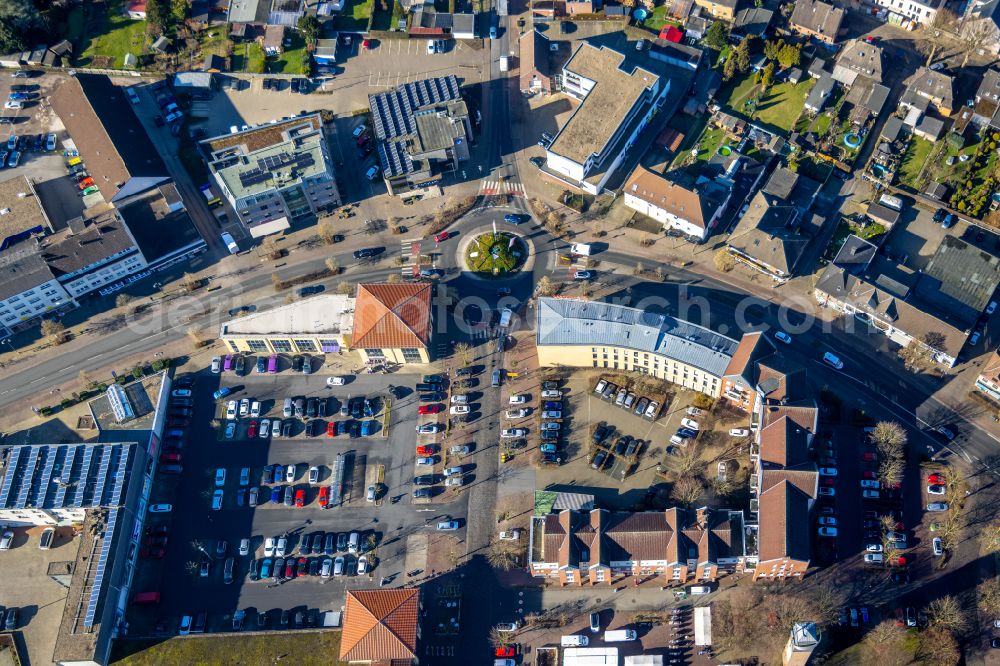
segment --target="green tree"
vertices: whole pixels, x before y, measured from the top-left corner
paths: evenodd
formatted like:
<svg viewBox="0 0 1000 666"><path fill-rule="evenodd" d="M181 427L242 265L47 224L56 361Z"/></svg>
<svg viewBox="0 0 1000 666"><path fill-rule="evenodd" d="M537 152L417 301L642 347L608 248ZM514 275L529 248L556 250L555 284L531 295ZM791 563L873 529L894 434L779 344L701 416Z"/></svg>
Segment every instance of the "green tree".
<svg viewBox="0 0 1000 666"><path fill-rule="evenodd" d="M763 90L766 91L773 85L774 79L774 73L775 67L773 62L768 62L761 72L760 84Z"/></svg>
<svg viewBox="0 0 1000 666"><path fill-rule="evenodd" d="M165 32L170 24L170 6L167 0L147 0L146 9L147 23L159 32Z"/></svg>
<svg viewBox="0 0 1000 666"><path fill-rule="evenodd" d="M750 67L750 39L746 38L734 49L730 58L735 60L737 69L740 73L744 73L748 71Z"/></svg>
<svg viewBox="0 0 1000 666"><path fill-rule="evenodd" d="M189 18L190 14L191 3L187 0L171 0L171 13L173 21L179 24L185 21Z"/></svg>
<svg viewBox="0 0 1000 666"><path fill-rule="evenodd" d="M729 29L727 25L721 21L717 21L710 26L703 39L703 43L710 48L721 51L728 45L729 33Z"/></svg>
<svg viewBox="0 0 1000 666"><path fill-rule="evenodd" d="M729 58L725 62L723 68L723 74L724 80L729 81L737 74L737 64L735 54L730 54Z"/></svg>
<svg viewBox="0 0 1000 666"><path fill-rule="evenodd" d="M799 65L801 61L801 47L796 45L784 44L780 49L777 55L777 59L782 68L787 68Z"/></svg>
<svg viewBox="0 0 1000 666"><path fill-rule="evenodd" d="M778 60L780 51L784 45L783 39L776 41L766 41L764 45L764 54L767 59L773 61Z"/></svg>
<svg viewBox="0 0 1000 666"><path fill-rule="evenodd" d="M310 43L315 41L318 37L320 28L318 20L314 15L305 14L298 19L298 29L306 41Z"/></svg>
<svg viewBox="0 0 1000 666"><path fill-rule="evenodd" d="M0 0L0 50L5 53L23 50L39 39L44 37L44 22L38 9L31 0Z"/></svg>

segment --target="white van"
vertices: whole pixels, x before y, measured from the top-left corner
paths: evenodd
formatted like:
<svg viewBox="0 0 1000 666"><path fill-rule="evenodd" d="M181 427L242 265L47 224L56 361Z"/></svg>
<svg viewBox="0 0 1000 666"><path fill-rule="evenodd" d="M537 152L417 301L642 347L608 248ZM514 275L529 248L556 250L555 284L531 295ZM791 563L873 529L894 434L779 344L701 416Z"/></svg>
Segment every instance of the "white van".
<svg viewBox="0 0 1000 666"><path fill-rule="evenodd" d="M830 352L826 352L823 357L823 361L832 367L838 370L842 370L844 366L843 361L839 359L839 357Z"/></svg>
<svg viewBox="0 0 1000 666"><path fill-rule="evenodd" d="M703 595L711 593L712 591L711 587L707 586L692 586L689 590L689 594L693 596L696 595Z"/></svg>
<svg viewBox="0 0 1000 666"><path fill-rule="evenodd" d="M221 235L221 239L227 247L230 253L235 255L239 253L239 248L232 236L227 232L223 232Z"/></svg>
<svg viewBox="0 0 1000 666"><path fill-rule="evenodd" d="M567 635L561 637L561 647L583 647L589 645L589 638L584 635Z"/></svg>

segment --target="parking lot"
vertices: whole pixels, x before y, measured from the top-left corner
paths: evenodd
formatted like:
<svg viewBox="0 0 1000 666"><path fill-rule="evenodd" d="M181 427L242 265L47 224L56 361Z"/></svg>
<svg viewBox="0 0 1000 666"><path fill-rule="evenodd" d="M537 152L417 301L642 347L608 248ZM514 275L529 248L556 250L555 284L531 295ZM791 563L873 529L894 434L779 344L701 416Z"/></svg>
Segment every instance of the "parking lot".
<svg viewBox="0 0 1000 666"><path fill-rule="evenodd" d="M171 421L186 432L179 450L183 471L178 475L160 474L153 501L173 503L172 513L151 514L151 526L166 524L168 542L163 559L146 558L137 575L137 589L143 589L144 579L164 590L155 618L148 614L136 620L151 630L153 620L164 622L160 630L175 633L181 616L207 612L209 630L225 628L236 608L247 609L255 624L257 611L268 611L266 628L278 628L282 610L339 610L345 589L401 584L426 569L439 543L461 543L465 537L466 494L446 493L438 478L437 496L425 505L413 500L415 460L414 431L418 422L416 385L421 376L366 374L354 377L344 386L327 387L322 364L318 373L305 375L286 369L276 374L258 374L249 363L247 376L200 374L194 384L193 413ZM325 398L330 418L317 418L316 436L307 437L303 419L296 419L290 436L260 437L260 421L256 420L257 436L248 438L250 417L235 419L238 425L232 439L225 438L225 418L217 419L229 399L259 401L261 418L281 418L285 397ZM328 421L340 420L339 405L361 396L380 398L379 411L372 416L381 426L370 437L326 436ZM250 580L251 561L263 566L265 538L287 537L286 558L291 557L305 575L273 577L266 580ZM333 550L326 549L325 535L358 533L358 547L346 550L333 538ZM343 557L344 575L314 576L326 558ZM264 478L264 467L294 465L290 484L284 476ZM219 385L232 388L232 394L217 402L210 395ZM457 520L458 530L438 533L437 522ZM233 583L225 583L225 559L234 557ZM329 509L321 508L319 498L321 489L329 489ZM367 575L356 575L361 554L368 560ZM238 549L242 538L250 539L249 554L240 556ZM215 490L221 490L221 509L211 510ZM249 490L257 488L257 507L249 507ZM343 486L335 491L337 468L343 468ZM284 504L285 487L292 487L292 507ZM178 440L168 436L164 446L168 455ZM441 436L420 435L422 441L442 442ZM377 485L375 501L366 499L371 485ZM312 542L321 532L323 547L312 548ZM315 466L319 476L310 484L309 473ZM210 562L207 575L201 576L202 562ZM219 539L226 541L225 552L217 551ZM275 502L270 501L273 488L280 488ZM300 489L302 507L295 506ZM226 470L221 482L218 469ZM308 536L310 549L303 549Z"/></svg>

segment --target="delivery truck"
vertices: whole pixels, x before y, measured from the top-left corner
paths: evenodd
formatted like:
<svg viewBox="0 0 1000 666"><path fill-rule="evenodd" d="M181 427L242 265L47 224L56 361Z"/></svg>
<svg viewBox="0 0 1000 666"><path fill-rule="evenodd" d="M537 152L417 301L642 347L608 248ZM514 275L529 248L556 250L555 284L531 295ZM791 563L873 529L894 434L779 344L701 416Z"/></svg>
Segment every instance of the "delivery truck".
<svg viewBox="0 0 1000 666"><path fill-rule="evenodd" d="M620 642L633 641L637 639L637 631L630 629L620 629L616 630L610 630L605 632L604 637L604 642Z"/></svg>
<svg viewBox="0 0 1000 666"><path fill-rule="evenodd" d="M238 254L240 250L238 246L232 236L228 232L224 232L221 234L221 238L231 254Z"/></svg>
<svg viewBox="0 0 1000 666"><path fill-rule="evenodd" d="M590 244L582 243L574 243L571 247L571 253L577 255L590 256L592 249Z"/></svg>
<svg viewBox="0 0 1000 666"><path fill-rule="evenodd" d="M509 72L509 59L506 55L499 58L499 66L500 72Z"/></svg>

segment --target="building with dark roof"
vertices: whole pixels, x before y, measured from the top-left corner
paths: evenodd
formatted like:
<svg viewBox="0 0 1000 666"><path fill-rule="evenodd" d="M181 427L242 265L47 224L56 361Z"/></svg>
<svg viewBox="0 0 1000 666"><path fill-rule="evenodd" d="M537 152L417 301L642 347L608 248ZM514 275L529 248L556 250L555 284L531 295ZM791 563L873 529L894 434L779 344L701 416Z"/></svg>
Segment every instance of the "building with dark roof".
<svg viewBox="0 0 1000 666"><path fill-rule="evenodd" d="M840 83L848 87L853 86L858 77L866 78L878 83L882 83L883 73L883 53L881 47L859 39L853 39L845 43L837 56L832 74L833 78Z"/></svg>
<svg viewBox="0 0 1000 666"><path fill-rule="evenodd" d="M762 7L749 7L740 10L737 14L732 30L731 34L739 38L752 37L764 39L772 21L774 13L772 10Z"/></svg>
<svg viewBox="0 0 1000 666"><path fill-rule="evenodd" d="M287 230L293 221L310 219L322 214L329 214L342 203L319 113L311 113L275 123L270 123L202 140L199 144L216 185L231 205L254 239Z"/></svg>
<svg viewBox="0 0 1000 666"><path fill-rule="evenodd" d="M844 9L818 0L799 0L795 4L788 24L794 32L833 45L837 40L845 15Z"/></svg>
<svg viewBox="0 0 1000 666"><path fill-rule="evenodd" d="M427 363L430 359L430 343L433 331L433 314L431 309L432 285L425 283L415 284L360 284L356 295L350 346L360 353L365 363Z"/></svg>
<svg viewBox="0 0 1000 666"><path fill-rule="evenodd" d="M457 77L452 75L403 84L394 90L369 96L373 127L379 140L378 153L382 174L390 193L402 195L434 185L440 181L442 165L455 170L460 162L469 159L469 138L473 133L466 103L462 100Z"/></svg>
<svg viewBox="0 0 1000 666"><path fill-rule="evenodd" d="M745 551L743 511L702 507L695 510L672 508L663 511L629 512L600 509L583 510L567 509L533 518L530 525L528 570L534 576L549 579L563 586L610 585L621 576L660 575L665 583L674 585L697 581L714 582L721 574L742 568Z"/></svg>
<svg viewBox="0 0 1000 666"><path fill-rule="evenodd" d="M90 174L106 202L115 203L126 197L138 194L171 180L166 167L138 119L122 88L113 84L107 75L81 73L65 79L55 88L50 98L52 108L63 122Z"/></svg>

